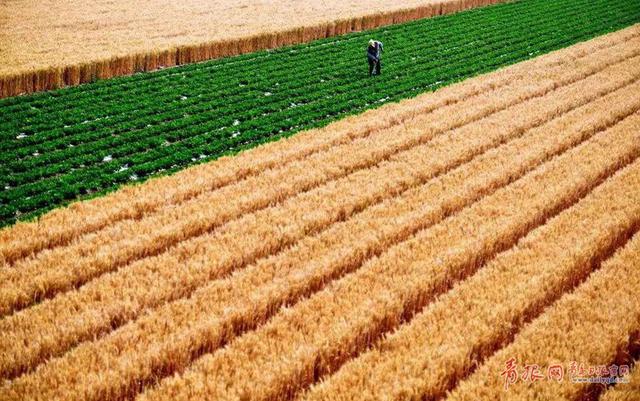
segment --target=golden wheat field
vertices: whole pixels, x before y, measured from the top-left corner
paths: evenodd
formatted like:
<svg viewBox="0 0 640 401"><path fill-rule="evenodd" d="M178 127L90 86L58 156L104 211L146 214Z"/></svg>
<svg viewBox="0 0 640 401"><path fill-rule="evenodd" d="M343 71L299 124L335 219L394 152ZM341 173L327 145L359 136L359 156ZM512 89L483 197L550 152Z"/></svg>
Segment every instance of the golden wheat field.
<svg viewBox="0 0 640 401"><path fill-rule="evenodd" d="M21 222L0 231L0 400L155 400L640 400L640 371L633 365L640 351L640 24L530 60L244 152L47 213L35 222ZM278 20L235 27L233 17L239 11L260 14L263 7L279 7L278 3L219 2L228 4L233 35L271 30ZM157 32L157 15L132 15L121 2L112 41L130 24L139 25L139 32ZM66 30L84 20L88 32L106 1L98 1L90 13L80 8L55 29ZM369 2L330 3L328 17L366 13ZM187 28L180 21L142 46L183 46L171 34ZM189 1L196 22L212 18L204 1ZM223 37L221 25L214 30L191 27L199 41ZM33 13L4 41L19 37L41 17ZM72 66L77 60L63 55L75 48L70 39L53 58ZM624 377L613 386L575 380L585 377ZM77 56L89 60L110 56L106 46ZM280 15L289 27L323 22ZM29 67L40 68L51 62L44 40L42 56ZM393 11L394 2L380 2L375 11ZM11 3L28 11L34 3L21 0ZM8 49L19 60L19 46L36 46L24 42ZM129 50L138 51L142 42L132 39ZM294 3L305 10L320 3ZM11 12L4 21L19 17Z"/></svg>
<svg viewBox="0 0 640 401"><path fill-rule="evenodd" d="M128 74L286 45L437 15L445 14L505 0L408 0L326 1L276 0L266 1L244 0L189 0L177 2L162 0L142 0L128 1L98 0L94 2L46 0L12 0L0 2L0 97L45 90Z"/></svg>

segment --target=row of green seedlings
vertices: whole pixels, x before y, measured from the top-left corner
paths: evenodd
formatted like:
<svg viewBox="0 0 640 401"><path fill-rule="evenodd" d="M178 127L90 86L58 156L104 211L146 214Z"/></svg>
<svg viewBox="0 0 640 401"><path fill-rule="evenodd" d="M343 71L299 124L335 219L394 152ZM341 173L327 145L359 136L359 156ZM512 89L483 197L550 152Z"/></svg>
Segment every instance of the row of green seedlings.
<svg viewBox="0 0 640 401"><path fill-rule="evenodd" d="M18 149L27 145L34 145L46 142L42 150L53 150L66 147L69 141L76 139L78 145L94 138L75 138L74 134L84 134L88 131L99 131L103 128L109 128L108 134L116 134L130 130L146 128L147 125L181 118L186 114L193 115L212 110L222 113L234 112L233 104L244 99L231 96L234 92L258 101L265 100L268 105L278 100L284 100L307 93L315 92L320 80L336 79L329 74L312 83L308 79L290 80L292 76L302 73L312 76L317 76L318 60L324 58L322 54L312 59L294 64L280 62L273 71L264 71L264 66L259 66L260 72L249 75L230 72L221 76L208 75L201 80L188 80L190 87L188 99L175 101L183 91L170 94L170 100L173 104L160 104L157 99L162 99L162 93L154 93L154 102L141 102L133 96L135 108L116 105L117 113L113 111L103 114L84 115L74 121L79 113L86 108L84 104L73 106L81 110L72 114L61 111L47 115L46 126L23 126L15 129L30 130L20 142L13 137L6 138L6 149ZM394 44L397 53L412 53L417 52L430 54L432 59L438 60L442 57L433 57L442 53L432 41L417 48L412 44L419 36L408 37L403 43ZM438 34L459 38L448 45L458 50L467 46L475 46L474 42L462 36L462 32L447 30ZM332 64L332 71L341 71L354 64L354 52L344 52L336 59L338 63ZM211 81L223 81L227 91L216 92L217 88L211 88ZM269 78L265 84L254 85L254 75ZM490 37L492 29L486 32L476 32L483 35L484 42L491 43ZM264 99L263 94L268 90L274 91L271 99ZM146 115L142 106L146 104L151 110L151 115ZM239 92L238 86L246 84L248 88ZM49 125L63 126L63 128L48 129ZM133 118L125 113L135 111ZM66 137L68 141L54 141ZM23 156L30 156L31 152L26 151ZM97 99L90 99L91 104L95 104ZM158 107L162 107L163 113L158 113ZM287 76L275 76L276 72ZM56 122L56 113L61 120ZM38 131L38 136L29 135ZM132 97L132 93L127 93L126 97ZM469 31L468 27L463 27L464 31ZM83 125L88 118L92 120ZM349 72L357 71L352 67ZM118 125L125 120L126 124ZM404 69L407 65L399 65ZM103 104L101 109L107 109ZM182 79L178 83L187 81Z"/></svg>
<svg viewBox="0 0 640 401"><path fill-rule="evenodd" d="M9 204L12 199L20 198L23 201L18 205L12 205L15 210L28 211L42 207L46 207L49 203L63 201L92 190L92 184L97 183L97 190L98 190L106 185L130 181L132 177L137 178L155 173L159 170L164 169L178 168L185 163L197 161L202 155L209 159L211 153L222 153L235 150L236 146L250 145L255 141L256 137L264 136L265 132L256 132L250 128L253 122L254 127L257 122L247 121L245 126L238 126L236 131L230 131L234 128L226 128L227 132L222 132L219 138L228 143L220 144L216 143L211 146L211 139L209 135L203 137L189 138L188 134L184 136L176 138L169 138L165 137L161 143L162 138L154 138L155 146L161 146L162 153L170 160L158 169L157 161L159 155L152 152L144 155L143 160L130 160L120 164L114 163L110 166L104 165L101 172L91 171L87 171L88 174L79 174L83 181L78 185L74 185L61 177L55 177L54 184L58 189L53 192L47 192L47 185L41 186L36 185L31 191L14 191L19 192L19 196L7 196L5 201ZM303 122L311 117L313 123L315 118L321 123L329 116L341 115L350 110L358 110L357 105L354 109L354 105L346 95L342 110L334 111L327 114L323 107L314 112L306 113L302 110L304 106L297 110L293 110L294 116L292 120L282 119L282 116L278 116L277 119L273 116L271 122L280 122L281 125L273 128L267 132L267 136L276 135L286 133L300 129ZM115 173L120 175L114 180L112 179L116 177L103 177L107 180L94 180L86 181L85 177L93 178L95 175L108 174L115 170L122 169L123 165L125 170ZM172 139L175 142L182 140L183 142L178 144L187 149L182 152L174 150L172 146L162 147L167 142L171 144ZM147 144L137 142L136 145L130 146L135 153L147 150ZM484 58L488 60L499 60L504 62L496 54L485 53ZM337 98L325 99L324 102L327 106L335 105L337 99L341 99L338 95ZM137 169L132 172L126 170L129 165L135 165ZM371 96L364 101L376 102L376 96ZM29 193L34 194L38 193L42 196L34 198L29 198ZM233 133L239 133L242 128L243 133L234 138ZM549 32L548 42L552 42L554 40ZM151 161L147 166L140 165L140 161L144 163ZM410 83L408 90L414 89L413 83ZM7 212L11 215L11 207L7 207ZM454 74L450 79L456 80L457 76ZM69 164L65 164L65 168L73 168ZM401 90L399 97L404 97ZM194 129L203 128L196 125ZM348 93L350 88L343 90ZM197 124L197 121L190 121L193 123ZM185 141L186 138L194 140ZM531 53L531 48L527 49ZM460 75L464 76L464 71ZM291 127L295 129L286 129ZM293 119L298 116L297 120ZM573 33L576 29L572 29ZM546 38L543 34L542 38ZM294 124L290 124L293 120ZM285 124L281 124L284 120Z"/></svg>
<svg viewBox="0 0 640 401"><path fill-rule="evenodd" d="M452 22L449 16L428 19L390 26L364 32L352 33L338 37L324 39L301 45L289 46L279 49L264 51L221 59L199 64L193 64L151 73L100 81L89 85L78 86L45 93L39 93L24 97L0 99L0 104L4 109L14 113L19 112L28 113L33 111L32 106L45 110L49 106L56 108L56 104L52 104L49 98L54 97L63 105L69 101L75 104L88 96L92 97L101 96L101 100L120 99L118 93L124 90L139 93L164 83L180 86L180 82L176 83L174 78L179 77L192 78L198 75L213 73L220 69L238 70L244 73L250 72L252 66L255 61L259 61L264 65L270 62L275 63L280 62L269 58L272 55L276 56L282 53L298 56L311 52L316 54L323 48L331 48L337 45L345 45L351 42L356 42L371 35L387 34L392 35L396 32L418 27L427 28L437 31L467 18L473 18L476 14L485 15L484 18L490 18L493 14L491 6L458 14ZM500 8L501 13L506 14L513 6L507 5ZM4 122L5 116L0 116L0 122ZM361 42L356 45L361 47Z"/></svg>

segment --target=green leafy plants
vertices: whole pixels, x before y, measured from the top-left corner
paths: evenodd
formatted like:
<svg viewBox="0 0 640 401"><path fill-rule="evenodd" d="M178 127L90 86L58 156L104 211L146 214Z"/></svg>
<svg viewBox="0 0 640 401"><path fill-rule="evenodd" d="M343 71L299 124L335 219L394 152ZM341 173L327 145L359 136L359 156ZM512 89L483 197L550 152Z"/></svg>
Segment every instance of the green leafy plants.
<svg viewBox="0 0 640 401"><path fill-rule="evenodd" d="M50 92L0 100L0 226L34 216L70 201L115 189L121 185L172 172L193 164L213 159L308 129L325 125L344 116L412 96L545 53L640 21L640 3L620 0L525 0L316 41L311 43L109 80ZM368 78L363 47L370 36L385 42L382 77Z"/></svg>

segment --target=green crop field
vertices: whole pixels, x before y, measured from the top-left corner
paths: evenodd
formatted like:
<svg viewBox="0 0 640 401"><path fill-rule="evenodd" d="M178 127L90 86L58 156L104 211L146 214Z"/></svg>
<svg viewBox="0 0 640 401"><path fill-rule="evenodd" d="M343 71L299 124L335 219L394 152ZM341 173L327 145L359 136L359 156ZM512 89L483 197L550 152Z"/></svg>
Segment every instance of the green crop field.
<svg viewBox="0 0 640 401"><path fill-rule="evenodd" d="M618 0L523 0L445 16L317 41L312 43L110 80L49 92L0 100L0 226L37 215L67 202L112 190L123 184L140 181L157 174L172 172L189 165L209 160L307 129L324 125L341 117L428 91L640 22L640 1ZM383 76L369 78L364 48L369 37L384 41Z"/></svg>

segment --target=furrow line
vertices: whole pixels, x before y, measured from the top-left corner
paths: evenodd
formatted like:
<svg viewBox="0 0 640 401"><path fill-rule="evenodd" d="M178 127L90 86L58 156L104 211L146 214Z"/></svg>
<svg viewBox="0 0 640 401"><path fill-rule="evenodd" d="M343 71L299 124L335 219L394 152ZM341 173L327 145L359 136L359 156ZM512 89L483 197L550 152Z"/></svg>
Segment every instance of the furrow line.
<svg viewBox="0 0 640 401"><path fill-rule="evenodd" d="M223 325L224 329L215 328L197 329L211 334L191 340L199 351L214 349L227 339L267 319L283 304L291 303L318 290L328 282L358 268L366 259L379 254L391 245L402 241L417 231L431 225L500 187L507 184L549 158L587 139L599 130L605 130L640 108L640 100L628 102L640 88L640 84L635 83L543 125L513 141L493 149L442 177L363 211L342 223L338 223L315 236L303 239L292 248L258 262L222 281L217 281L196 291L188 302L178 301L175 306L164 306L151 317L143 317L142 322L153 319L154 325L145 327L156 327L168 315L173 322L162 328L175 330L182 313L187 318L194 313L201 317L208 313L223 316L235 308L244 312L233 312L230 318L220 319L218 326ZM95 338L114 327L114 319L124 323L124 314L112 306L124 295L129 300L134 299L126 293L95 299L92 295L109 292L118 285L103 286L90 284L76 292L46 302L0 321L0 330L6 334L0 340L0 346L8 350L0 362L0 371L6 377L12 377L31 369L47 358L60 355L79 342ZM191 361L196 355L182 351L181 357L171 356L173 370L179 365L176 360ZM126 342L150 348L149 343L160 340L146 336L144 341ZM169 370L158 366L153 369L136 369L144 372ZM139 327L140 322L123 329L125 333ZM563 132L557 137L548 137L548 131ZM144 352L137 348L133 354L140 359ZM187 319L180 324L195 330ZM117 334L106 341L113 341L124 334ZM248 305L242 301L250 296ZM260 304L255 304L254 299L261 299ZM125 280L129 282L137 279L130 277ZM130 308L128 318L134 315ZM182 339L193 338L183 334ZM422 204L432 205L425 209ZM182 342L170 344L175 347Z"/></svg>
<svg viewBox="0 0 640 401"><path fill-rule="evenodd" d="M462 100L505 85L514 80L526 77L539 66L557 65L567 60L584 57L593 52L623 43L638 36L640 27L636 26L592 41L493 73L488 76L466 82L453 88L445 88L434 95L427 95L365 113L359 117L348 118L323 129L315 130L243 153L237 157L223 158L214 163L198 166L183 172L138 186L127 187L116 193L103 198L73 204L68 208L52 212L35 223L21 223L0 232L0 260L12 263L30 254L48 248L66 244L77 236L98 230L114 222L125 219L138 219L161 208L183 202L204 193L233 183L251 176L259 175L263 170L304 158L312 154L395 125L421 114L430 112Z"/></svg>
<svg viewBox="0 0 640 401"><path fill-rule="evenodd" d="M514 342L494 355L472 375L455 389L447 400L504 400L508 399L529 400L551 399L558 400L574 400L595 399L604 388L602 384L584 383L573 383L571 379L581 376L580 372L572 373L570 364L574 361L583 366L608 366L612 364L629 364L629 355L637 351L640 335L640 278L640 235L635 235L631 241L572 293L567 294L524 328L515 338ZM536 364L544 376L550 366L559 364L565 368L564 381L548 380L531 382L519 381L508 386L506 392L504 378L499 375L504 370L505 362L511 358L520 364ZM637 196L639 182L636 178L635 188L626 188L626 196Z"/></svg>
<svg viewBox="0 0 640 401"><path fill-rule="evenodd" d="M416 129L429 122L417 118L412 125L397 127L395 132L384 132L382 149L377 152L371 147L356 141L353 146L345 145L345 152L330 152L330 159L321 158L317 163L312 157L308 164L301 161L298 170L290 166L275 174L274 180L266 183L263 191L255 189L263 187L251 180L242 182L251 184L234 192L235 187L228 187L230 194L223 191L213 193L205 199L193 200L191 207L171 208L170 213L162 214L143 223L129 225L129 231L134 241L127 237L111 245L110 238L120 237L125 229L119 225L113 227L103 236L96 236L95 242L84 240L71 249L61 248L40 254L34 261L30 259L17 266L0 270L3 294L0 298L0 313L7 314L64 291L71 290L104 273L116 270L121 266L142 257L162 257L168 253L182 252L183 257L219 232L212 230L225 222L229 218L239 218L223 225L218 231L243 220L250 214L242 216L242 207L234 211L233 205L226 208L225 200L238 198L251 204L251 192L263 202L265 208L279 193L279 188L269 191L274 182L286 181L286 177L299 177L310 176L320 181L331 173L325 173L326 169L338 174L348 168L341 169L341 160L358 159L353 155L383 159L370 169L374 171L380 169L384 163L398 159L403 160L426 147L438 145L443 141L456 141L451 135L438 135L430 142L426 142L445 129L437 121L428 129ZM600 84L601 76L607 73L588 65L583 68L570 69L569 76L556 77L558 82L544 78L538 85L524 86L522 91L499 91L477 108L470 106L466 108L466 113L494 116L526 99L533 102L553 91L580 89L582 85ZM486 142L469 152L464 160L454 159L454 163L464 162L479 153L510 138L505 133L499 132L485 137ZM345 176L283 201L285 203L300 197L311 196L340 182L356 179L363 170L358 170ZM624 79L623 85L635 78L629 73L639 69L630 66L638 63L630 59L610 68L617 70ZM551 108L547 114L524 123L509 135L514 136L552 117L559 111ZM393 142L402 147L397 153L385 154L385 148L395 150ZM556 87L569 81L568 89ZM606 89L604 93L620 87L620 82L614 88ZM366 205L358 202L363 206L354 206L354 212ZM333 219L344 219L339 212ZM254 211L256 215L271 209ZM575 82L587 75L583 82ZM308 229L322 229L307 225ZM446 109L440 109L445 113L452 113ZM544 101L542 105L533 104L544 109ZM582 104L592 99L587 97ZM295 180L292 191L296 189ZM167 247L170 251L162 253ZM466 125L458 129L463 131ZM260 253L256 257L266 256ZM597 91L597 96L604 94Z"/></svg>
<svg viewBox="0 0 640 401"><path fill-rule="evenodd" d="M439 399L486 358L510 342L521 327L534 318L563 294L583 281L608 258L640 228L640 160L611 179L591 195L523 238L514 248L500 255L475 275L455 287L419 314L408 324L383 341L374 349L345 365L326 381L312 388L301 400L364 400Z"/></svg>
<svg viewBox="0 0 640 401"><path fill-rule="evenodd" d="M640 132L627 126L637 127L640 115L635 114L632 118L543 165L519 180L436 225L393 247L379 257L371 259L361 269L339 280L313 296L280 313L265 325L236 339L223 349L200 358L181 374L165 379L156 387L144 393L139 400L190 399L245 399L262 400L289 399L321 377L334 371L350 358L365 350L373 342L408 319L436 296L471 274L496 254L511 247L524 235L557 213L575 203L617 171L640 156ZM24 397L24 390L37 391L34 386L48 382L42 376L28 381L24 375L17 393ZM84 382L90 387L98 384ZM587 157L590 163L582 163Z"/></svg>

